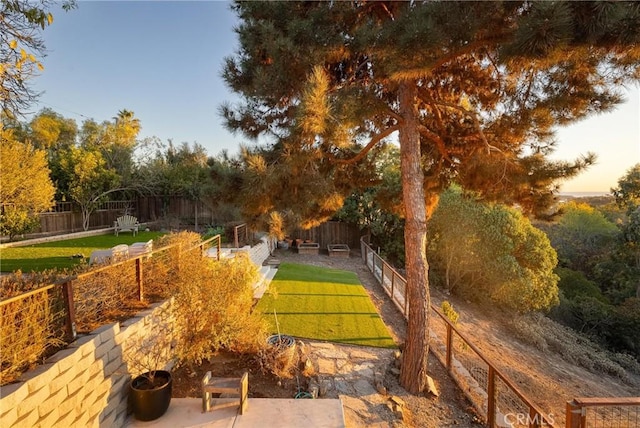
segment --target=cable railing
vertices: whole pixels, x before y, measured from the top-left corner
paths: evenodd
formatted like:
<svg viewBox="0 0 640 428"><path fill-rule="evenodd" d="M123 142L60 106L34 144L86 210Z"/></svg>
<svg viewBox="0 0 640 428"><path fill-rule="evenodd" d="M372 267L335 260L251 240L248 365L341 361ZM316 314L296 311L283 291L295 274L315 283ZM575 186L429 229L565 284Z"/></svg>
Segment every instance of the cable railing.
<svg viewBox="0 0 640 428"><path fill-rule="evenodd" d="M188 248L183 248L179 243L159 248L150 252L95 268L87 272L64 278L54 284L46 285L30 291L5 298L0 303L0 384L5 384L18 377L26 367L39 361L53 348L58 349L76 339L78 332L88 332L103 324L118 320L125 307L135 311L141 308L140 302L155 302L167 297L163 292L167 287L171 271L180 268L180 259L194 253L202 255L206 254L220 260L221 236L217 235Z"/></svg>

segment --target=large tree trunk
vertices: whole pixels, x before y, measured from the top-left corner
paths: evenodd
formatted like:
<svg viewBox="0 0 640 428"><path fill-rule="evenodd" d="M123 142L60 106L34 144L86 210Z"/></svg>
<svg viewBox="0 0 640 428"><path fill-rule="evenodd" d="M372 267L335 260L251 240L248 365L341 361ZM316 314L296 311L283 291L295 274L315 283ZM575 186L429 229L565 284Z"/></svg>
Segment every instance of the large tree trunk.
<svg viewBox="0 0 640 428"><path fill-rule="evenodd" d="M402 83L399 91L400 113L404 122L399 135L400 144L402 189L405 214L405 253L409 310L407 336L403 356L400 383L408 391L414 394L422 393L426 385L429 332L428 333L430 300L428 284L428 265L426 257L426 224L427 216L425 203L424 176L421 165L420 139L417 119L418 115L415 105L415 85L410 82Z"/></svg>

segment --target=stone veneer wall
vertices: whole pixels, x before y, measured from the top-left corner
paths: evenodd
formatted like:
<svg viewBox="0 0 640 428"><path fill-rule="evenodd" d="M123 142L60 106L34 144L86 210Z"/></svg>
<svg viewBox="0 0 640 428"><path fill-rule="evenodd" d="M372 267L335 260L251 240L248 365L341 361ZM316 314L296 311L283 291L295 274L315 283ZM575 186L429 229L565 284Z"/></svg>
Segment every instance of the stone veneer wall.
<svg viewBox="0 0 640 428"><path fill-rule="evenodd" d="M173 320L172 299L152 306L153 307L124 322L106 325L85 336L80 337L65 349L60 351L33 370L22 375L20 382L0 387L0 424L3 428L16 427L123 427L128 414L127 404L128 384L132 375L138 374L127 362L127 356L133 346L143 338L154 337L156 333L168 334L164 327ZM170 369L170 358L166 358L164 369ZM171 349L166 349L164 354L171 355Z"/></svg>

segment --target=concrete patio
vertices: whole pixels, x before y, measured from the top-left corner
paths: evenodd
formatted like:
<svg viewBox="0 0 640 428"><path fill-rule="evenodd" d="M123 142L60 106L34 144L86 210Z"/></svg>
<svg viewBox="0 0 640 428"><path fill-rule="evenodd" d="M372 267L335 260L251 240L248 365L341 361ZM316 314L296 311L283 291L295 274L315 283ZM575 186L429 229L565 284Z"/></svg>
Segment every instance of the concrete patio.
<svg viewBox="0 0 640 428"><path fill-rule="evenodd" d="M166 414L154 421L144 422L129 418L126 428L185 428L189 427L210 428L298 428L303 427L326 428L345 428L345 424L342 404L340 399L285 399L249 398L247 412L243 415L238 414L237 400L229 399L218 399L219 403L224 401L231 402L229 407L225 407L205 413L202 412L202 400L197 398L173 398Z"/></svg>

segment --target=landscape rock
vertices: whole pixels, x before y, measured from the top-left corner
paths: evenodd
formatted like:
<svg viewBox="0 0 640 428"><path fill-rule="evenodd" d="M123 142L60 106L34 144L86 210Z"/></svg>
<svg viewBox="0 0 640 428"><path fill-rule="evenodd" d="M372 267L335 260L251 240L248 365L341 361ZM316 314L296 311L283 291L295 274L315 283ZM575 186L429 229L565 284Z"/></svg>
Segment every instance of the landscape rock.
<svg viewBox="0 0 640 428"><path fill-rule="evenodd" d="M441 396L440 395L439 391L435 382L431 376L427 376L427 392L437 397Z"/></svg>

